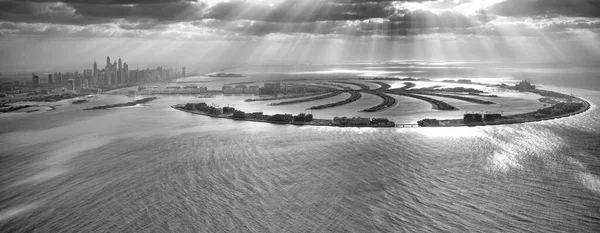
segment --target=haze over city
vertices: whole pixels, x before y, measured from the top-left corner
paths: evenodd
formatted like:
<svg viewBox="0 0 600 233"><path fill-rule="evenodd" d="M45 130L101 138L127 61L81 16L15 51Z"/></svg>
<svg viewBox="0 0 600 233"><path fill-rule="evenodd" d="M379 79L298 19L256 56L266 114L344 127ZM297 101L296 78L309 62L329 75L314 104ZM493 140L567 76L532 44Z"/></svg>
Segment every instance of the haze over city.
<svg viewBox="0 0 600 233"><path fill-rule="evenodd" d="M187 64L192 71L211 64L278 63L334 63L358 61L373 62L399 60L505 62L564 62L597 61L600 56L600 3L590 0L417 0L413 1L303 0L211 0L199 1L177 0L100 0L78 1L29 0L17 1L0 1L0 72L89 67L90 60L103 61L108 54L132 61L132 68L160 65L182 66Z"/></svg>

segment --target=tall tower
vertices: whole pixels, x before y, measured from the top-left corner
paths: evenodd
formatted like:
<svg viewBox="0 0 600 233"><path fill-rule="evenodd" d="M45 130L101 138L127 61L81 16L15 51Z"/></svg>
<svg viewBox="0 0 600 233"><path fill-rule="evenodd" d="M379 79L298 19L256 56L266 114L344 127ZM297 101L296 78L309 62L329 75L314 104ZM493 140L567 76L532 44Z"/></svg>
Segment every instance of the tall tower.
<svg viewBox="0 0 600 233"><path fill-rule="evenodd" d="M93 85L97 85L98 75L98 70L96 61L94 61L93 68L92 86Z"/></svg>
<svg viewBox="0 0 600 233"><path fill-rule="evenodd" d="M97 64L96 61L94 61L93 66L93 76L96 77L98 72Z"/></svg>
<svg viewBox="0 0 600 233"><path fill-rule="evenodd" d="M106 66L106 67L110 67L111 63L110 61L110 57L108 56L107 55Z"/></svg>
<svg viewBox="0 0 600 233"><path fill-rule="evenodd" d="M185 77L186 75L186 69L185 65L182 69L182 77Z"/></svg>
<svg viewBox="0 0 600 233"><path fill-rule="evenodd" d="M105 75L103 83L104 86L110 86L112 85L111 80L111 71L110 67L107 66L106 70L105 68Z"/></svg>
<svg viewBox="0 0 600 233"><path fill-rule="evenodd" d="M122 77L123 77L122 61L120 57L118 60L118 70L117 75L118 83L123 83Z"/></svg>
<svg viewBox="0 0 600 233"><path fill-rule="evenodd" d="M112 81L113 85L118 85L117 80L118 82L117 77L117 62L116 60L112 66Z"/></svg>
<svg viewBox="0 0 600 233"><path fill-rule="evenodd" d="M39 87L39 76L38 76L33 73L32 74L32 84L33 88L35 88Z"/></svg>
<svg viewBox="0 0 600 233"><path fill-rule="evenodd" d="M123 65L124 70L122 71L124 71L123 74L124 72L123 78L125 83L129 83L130 81L129 73L128 64L125 62Z"/></svg>

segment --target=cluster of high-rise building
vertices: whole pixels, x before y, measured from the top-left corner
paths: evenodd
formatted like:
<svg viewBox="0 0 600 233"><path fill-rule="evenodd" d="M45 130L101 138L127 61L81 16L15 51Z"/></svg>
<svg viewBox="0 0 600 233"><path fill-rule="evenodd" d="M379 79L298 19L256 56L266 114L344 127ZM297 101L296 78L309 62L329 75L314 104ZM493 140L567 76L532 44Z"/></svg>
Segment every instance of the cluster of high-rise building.
<svg viewBox="0 0 600 233"><path fill-rule="evenodd" d="M73 89L78 87L87 88L89 87L89 81L86 77L91 77L91 75L89 76L89 70L84 70L84 74L77 72L70 72L64 73L60 72L52 74L48 74L48 85L68 85L68 89ZM34 87L35 89L35 84Z"/></svg>
<svg viewBox="0 0 600 233"><path fill-rule="evenodd" d="M535 85L532 85L529 81L523 80L521 82L515 85L515 88L518 90L531 90L535 89Z"/></svg>
<svg viewBox="0 0 600 233"><path fill-rule="evenodd" d="M92 85L99 87L112 87L138 83L142 82L163 81L179 77L179 74L173 69L166 69L161 66L154 69L142 69L130 70L127 62L123 62L120 58L112 63L111 62L110 57L107 57L104 69L99 70L96 61L94 61L93 68L89 73L91 75ZM181 70L185 73L185 67Z"/></svg>
<svg viewBox="0 0 600 233"><path fill-rule="evenodd" d="M110 57L106 57L106 65L102 68L99 67L96 61L94 61L92 69L85 69L82 73L76 72L62 73L60 72L48 75L48 84L70 84L69 87L76 88L110 88L137 84L145 82L165 81L170 79L177 78L186 73L185 67L182 68L182 72L178 73L175 69L166 69L161 66L154 69L142 69L130 70L129 65L120 58L116 61L111 62Z"/></svg>
<svg viewBox="0 0 600 233"><path fill-rule="evenodd" d="M100 87L107 87L118 86L121 84L126 84L131 82L130 77L128 64L123 62L119 57L118 62L114 60L114 63L111 63L110 57L107 57L106 62L105 68L99 71L96 61L94 61L93 68L91 73L92 85Z"/></svg>
<svg viewBox="0 0 600 233"><path fill-rule="evenodd" d="M0 91L20 93L33 91L30 88L44 90L60 89L65 88L69 90L76 90L101 88L106 89L122 87L150 82L161 82L181 77L187 75L186 67L182 67L180 73L177 69L159 67L152 69L142 69L130 70L129 65L121 60L111 62L110 57L107 56L105 68L99 68L95 60L91 69L84 69L82 73L78 72L56 72L48 74L41 75L34 73L31 74L31 79L20 81L19 80L0 83ZM207 92L206 88L201 88L195 87L195 90L188 91L191 93L200 93ZM89 92L95 90L85 90Z"/></svg>

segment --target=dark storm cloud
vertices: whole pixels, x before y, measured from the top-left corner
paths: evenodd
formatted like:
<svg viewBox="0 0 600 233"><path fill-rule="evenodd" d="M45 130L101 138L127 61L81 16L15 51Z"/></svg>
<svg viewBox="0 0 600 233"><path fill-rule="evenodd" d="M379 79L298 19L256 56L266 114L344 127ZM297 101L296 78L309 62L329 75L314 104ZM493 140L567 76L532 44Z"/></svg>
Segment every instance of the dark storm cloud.
<svg viewBox="0 0 600 233"><path fill-rule="evenodd" d="M60 32L73 33L70 29L78 28L78 35L94 35L104 36L120 35L114 31L122 31L140 36L140 32L157 33L164 31L191 30L190 32L210 32L217 36L235 35L246 36L264 36L272 33L359 36L379 35L388 36L404 36L435 33L474 34L486 32L486 24L495 19L497 15L513 17L541 18L546 19L556 16L577 16L585 18L577 22L552 22L531 30L555 32L566 31L572 28L596 29L599 25L590 21L590 17L600 17L599 1L587 0L507 0L493 6L486 11L482 10L468 16L452 9L459 4L470 3L470 0L462 0L458 2L451 0L407 0L403 1L383 0L285 0L270 2L247 0L234 0L215 3L211 2L190 0L53 0L0 0L0 22L5 34L15 32L56 35ZM424 9L411 11L403 8L402 2L426 3ZM45 24L45 27L35 28L22 24ZM109 30L101 26L110 26Z"/></svg>
<svg viewBox="0 0 600 233"><path fill-rule="evenodd" d="M443 12L440 14L435 14L424 11L416 11L407 13L402 16L396 17L389 21L385 21L381 23L369 22L361 22L355 27L345 33L356 36L381 35L394 37L395 36L405 36L425 34L436 33L450 33L464 31L478 25L478 23L472 21L463 15L450 12Z"/></svg>
<svg viewBox="0 0 600 233"><path fill-rule="evenodd" d="M294 23L269 22L259 21L241 21L213 20L204 20L195 22L194 21L193 25L206 28L212 28L247 36L260 36L275 33L282 33L286 34L297 33L324 34L330 34L335 32L336 28L343 27L344 23L343 22L329 21L314 22Z"/></svg>
<svg viewBox="0 0 600 233"><path fill-rule="evenodd" d="M187 2L196 2L199 0L19 0L25 3L25 1L30 2L42 3L47 2L59 2L68 3L87 4L100 5L104 4L111 5L119 5L142 4L149 4L164 3Z"/></svg>
<svg viewBox="0 0 600 233"><path fill-rule="evenodd" d="M407 27L414 28L429 28L433 27L456 28L462 28L474 26L474 22L463 14L456 13L449 11L445 11L439 14L435 14L431 12L422 10L416 10L416 11L404 13L404 14L390 18L391 21L406 24Z"/></svg>
<svg viewBox="0 0 600 233"><path fill-rule="evenodd" d="M79 1L78 0L57 2L53 1L0 1L0 20L13 22L44 23L67 24L79 25L98 24L112 22L118 19L124 19L134 21L138 21L144 19L150 19L175 22L186 21L197 19L205 6L204 4L196 4L195 1L156 0L146 1L135 0L115 1Z"/></svg>
<svg viewBox="0 0 600 233"><path fill-rule="evenodd" d="M39 9L36 9L36 4L31 2L26 2L6 1L0 1L0 9L2 9L0 13L4 14L8 14L8 13L12 14L25 15L30 15L38 13Z"/></svg>
<svg viewBox="0 0 600 233"><path fill-rule="evenodd" d="M286 0L272 6L259 2L249 0L229 1L218 3L209 8L204 1L186 0L64 0L60 1L52 0L18 0L0 1L0 8L4 10L0 14L0 20L16 22L41 22L79 25L105 23L110 20L123 19L134 21L142 19L151 19L160 21L181 22L202 19L239 20L250 20L272 22L303 22L361 20L375 18L389 18L395 11L391 4L399 1L381 0L300 0ZM64 8L59 11L47 8L50 6L57 6ZM423 2L423 0L409 0L404 2Z"/></svg>
<svg viewBox="0 0 600 233"><path fill-rule="evenodd" d="M156 3L152 4L125 5L107 4L78 4L80 3L69 4L75 11L76 14L86 17L117 19L154 19L164 21L173 21L177 22L193 20L199 17L199 13L203 10L205 5L201 4L197 4L187 1L180 1L161 4Z"/></svg>
<svg viewBox="0 0 600 233"><path fill-rule="evenodd" d="M541 16L554 16L559 15L559 16L582 17L600 17L600 1L596 0L506 0L506 1L499 3L492 7L491 11L496 14L506 16L530 17Z"/></svg>
<svg viewBox="0 0 600 233"><path fill-rule="evenodd" d="M399 0L331 0L331 2L342 3L347 3L351 4L360 3L367 3L386 2L420 2L437 1L435 0L403 0L405 1Z"/></svg>
<svg viewBox="0 0 600 233"><path fill-rule="evenodd" d="M46 4L42 5L37 3L26 1L0 1L0 21L34 23L38 23L71 24L83 25L90 24L107 23L113 21L110 19L104 19L91 17L79 16L75 15L73 11L69 6L62 4L63 5L55 4Z"/></svg>
<svg viewBox="0 0 600 233"><path fill-rule="evenodd" d="M14 30L18 29L17 25L14 23L0 23L0 29L3 29Z"/></svg>
<svg viewBox="0 0 600 233"><path fill-rule="evenodd" d="M180 22L194 22L193 25L225 34L232 33L242 36L261 36L273 33L292 34L307 34L363 36L368 35L402 36L440 31L450 28L466 28L474 25L466 16L446 11L439 14L423 11L410 12L394 8L391 1L379 0L362 1L354 0L305 0L301 1L289 0L271 6L250 1L231 1L218 3L209 7L205 4L191 1L139 1L132 0L120 1L63 1L63 4L45 3L47 7L40 7L38 3L51 1L10 1L11 8L7 8L9 13L0 15L0 19L7 21L34 23L39 22L56 24L77 25L100 24L116 21L119 29L130 31L158 31L167 29L170 24ZM57 31L36 31L31 32L53 34ZM402 2L424 2L419 0ZM141 2L145 4L135 4ZM378 19L373 21L368 19Z"/></svg>
<svg viewBox="0 0 600 233"><path fill-rule="evenodd" d="M363 1L349 4L319 0L306 0L304 1L288 1L272 6L261 4L248 4L248 2L240 1L223 2L211 7L203 17L207 18L225 20L239 20L243 19L250 20L272 22L304 22L327 21L361 20L375 18L387 18L395 12L391 5L390 1Z"/></svg>
<svg viewBox="0 0 600 233"><path fill-rule="evenodd" d="M358 23L355 27L351 27L345 31L337 29L336 33L348 34L358 36L376 35L393 36L404 36L424 34L459 31L473 27L478 26L478 23L473 21L461 14L446 11L439 14L435 14L426 11L416 10L418 11L404 13L400 16L392 17L389 21L377 22L364 22Z"/></svg>
<svg viewBox="0 0 600 233"><path fill-rule="evenodd" d="M413 12L407 12L400 15L391 17L390 20L358 20L350 22L346 21L325 21L293 23L283 22L252 21L246 20L240 21L218 20L206 20L194 22L196 26L218 29L243 35L254 35L258 36L273 33L282 33L287 34L296 33L319 34L331 34L357 36L377 35L390 36L404 36L429 33L434 32L448 32L451 30L466 29L477 25L477 23L473 22L463 15L451 12L443 12L439 14L435 14L424 11L417 11Z"/></svg>
<svg viewBox="0 0 600 233"><path fill-rule="evenodd" d="M272 22L303 22L361 20L375 18L387 18L394 14L396 10L391 6L392 2L424 2L433 0L410 0L402 1L380 0L301 0L287 0L271 6L258 2L249 0L227 1L215 4L209 8L204 1L189 0L54 0L0 0L0 21L36 23L35 22L81 25L105 23L119 19L138 21L146 19L161 21L169 21L166 23L190 21L201 19L240 20L246 19L250 20Z"/></svg>

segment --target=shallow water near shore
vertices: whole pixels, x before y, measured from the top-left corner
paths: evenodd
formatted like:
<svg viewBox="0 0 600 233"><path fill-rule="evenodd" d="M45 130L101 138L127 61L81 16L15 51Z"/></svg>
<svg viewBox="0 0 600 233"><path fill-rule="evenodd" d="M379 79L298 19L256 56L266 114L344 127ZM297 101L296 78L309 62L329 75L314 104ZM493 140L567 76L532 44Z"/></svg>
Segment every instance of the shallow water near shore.
<svg viewBox="0 0 600 233"><path fill-rule="evenodd" d="M428 231L594 232L600 228L600 112L600 92L552 87L556 90L575 94L593 103L590 110L577 116L548 121L510 125L478 127L394 129L309 127L305 126L279 125L211 118L173 110L171 105L192 100L191 96L163 96L143 107L82 112L83 108L131 101L130 97L105 95L81 105L60 105L54 111L0 116L0 228L2 232L129 232L148 231L167 232L313 232L334 231L369 232ZM242 104L244 97L229 96L208 101ZM423 115L430 111L430 104L415 101ZM413 115L398 116L398 122L412 122ZM343 106L340 111L350 111L357 106ZM359 106L372 106L364 96L366 103L352 103ZM400 104L412 105L401 98Z"/></svg>

